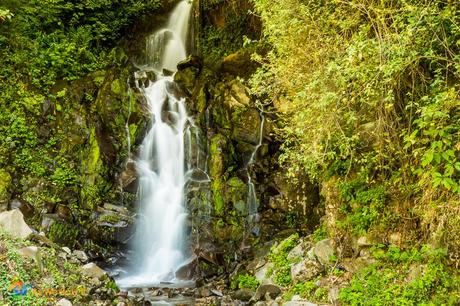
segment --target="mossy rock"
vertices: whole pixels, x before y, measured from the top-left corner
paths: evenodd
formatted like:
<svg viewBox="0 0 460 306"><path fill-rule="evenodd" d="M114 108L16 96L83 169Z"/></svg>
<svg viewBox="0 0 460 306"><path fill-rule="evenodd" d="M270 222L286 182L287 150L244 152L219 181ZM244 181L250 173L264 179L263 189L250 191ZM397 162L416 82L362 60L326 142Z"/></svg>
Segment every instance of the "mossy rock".
<svg viewBox="0 0 460 306"><path fill-rule="evenodd" d="M195 67L189 67L175 73L174 77L174 81L182 87L188 95L191 95L193 91L195 83L199 74L199 69Z"/></svg>
<svg viewBox="0 0 460 306"><path fill-rule="evenodd" d="M247 213L246 201L248 188L244 182L240 178L236 177L233 177L226 181L225 201L231 204L233 209L240 215L246 215Z"/></svg>

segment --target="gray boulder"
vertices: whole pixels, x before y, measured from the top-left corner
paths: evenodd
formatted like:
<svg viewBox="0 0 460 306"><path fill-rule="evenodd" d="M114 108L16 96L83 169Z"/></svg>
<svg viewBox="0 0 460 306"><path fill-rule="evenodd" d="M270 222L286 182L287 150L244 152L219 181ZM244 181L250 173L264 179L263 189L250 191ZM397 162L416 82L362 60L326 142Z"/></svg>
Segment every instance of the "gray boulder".
<svg viewBox="0 0 460 306"><path fill-rule="evenodd" d="M19 238L24 239L34 232L30 228L24 221L23 215L19 209L15 209L13 210L0 213L0 228L1 228L15 238Z"/></svg>

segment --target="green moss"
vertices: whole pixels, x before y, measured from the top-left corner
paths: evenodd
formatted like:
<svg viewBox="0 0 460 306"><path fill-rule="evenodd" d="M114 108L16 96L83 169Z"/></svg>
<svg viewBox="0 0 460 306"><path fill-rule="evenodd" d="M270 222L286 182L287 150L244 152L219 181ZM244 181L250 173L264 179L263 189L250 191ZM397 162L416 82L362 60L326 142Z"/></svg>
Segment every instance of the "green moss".
<svg viewBox="0 0 460 306"><path fill-rule="evenodd" d="M377 262L358 272L352 279L350 285L340 291L340 301L347 305L395 305L458 305L460 301L460 276L457 270L446 265L446 250L436 250L426 247L409 251L403 251L393 246L386 251L381 245L376 254ZM420 269L421 273L415 273L416 269Z"/></svg>
<svg viewBox="0 0 460 306"><path fill-rule="evenodd" d="M6 170L2 169L0 169L0 204L1 204L9 200L10 195L10 191L12 179L10 175Z"/></svg>
<svg viewBox="0 0 460 306"><path fill-rule="evenodd" d="M241 274L239 274L232 278L230 282L230 286L233 290L238 289L255 289L259 286L260 282L252 275L245 273Z"/></svg>
<svg viewBox="0 0 460 306"><path fill-rule="evenodd" d="M53 241L59 244L72 248L76 245L76 239L80 231L73 225L62 221L56 221L51 224L48 234L48 237Z"/></svg>
<svg viewBox="0 0 460 306"><path fill-rule="evenodd" d="M124 87L120 79L115 79L111 84L111 91L115 94L120 96L124 94Z"/></svg>
<svg viewBox="0 0 460 306"><path fill-rule="evenodd" d="M287 258L290 250L294 248L297 245L299 237L297 233L295 233L271 248L268 258L274 265L273 274L274 272L274 281L278 284L282 286L287 286L291 284L292 280L290 269L291 262Z"/></svg>
<svg viewBox="0 0 460 306"><path fill-rule="evenodd" d="M224 204L224 200L222 196L222 181L219 179L214 179L211 184L212 197L213 199L215 213L218 215L222 215L225 203Z"/></svg>

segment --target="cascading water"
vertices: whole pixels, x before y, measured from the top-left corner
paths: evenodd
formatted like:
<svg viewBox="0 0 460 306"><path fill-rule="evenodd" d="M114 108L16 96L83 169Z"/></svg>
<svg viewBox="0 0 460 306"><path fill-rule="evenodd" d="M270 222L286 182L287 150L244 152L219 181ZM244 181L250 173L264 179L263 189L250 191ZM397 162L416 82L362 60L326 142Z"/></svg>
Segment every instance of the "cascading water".
<svg viewBox="0 0 460 306"><path fill-rule="evenodd" d="M147 39L147 56L149 63L143 70L154 70L157 80L146 87L138 85L147 100L151 117L151 126L142 143L136 165L139 177L139 186L138 195L140 207L133 247L134 256L132 265L124 276L116 281L120 287L138 287L155 286L161 283L177 283L175 272L187 259L185 243L185 223L187 215L184 205L184 187L187 182L187 167L184 161L186 152L185 145L189 140L183 139L191 134L186 130L190 120L187 115L183 99L179 99L170 92L174 85L173 78L162 74L164 69L174 72L179 61L185 59L186 55L185 43L187 35L191 4L186 1L182 1L174 9L165 28L159 30Z"/></svg>
<svg viewBox="0 0 460 306"><path fill-rule="evenodd" d="M255 189L254 182L253 184L252 178L249 172L249 167L255 162L256 156L258 150L262 144L263 138L263 132L265 120L263 113L260 113L261 121L258 144L254 148L254 150L250 157L250 158L246 166L246 172L248 180L248 192L247 201L248 217L248 221L251 222L256 221L257 217L257 213L258 205Z"/></svg>

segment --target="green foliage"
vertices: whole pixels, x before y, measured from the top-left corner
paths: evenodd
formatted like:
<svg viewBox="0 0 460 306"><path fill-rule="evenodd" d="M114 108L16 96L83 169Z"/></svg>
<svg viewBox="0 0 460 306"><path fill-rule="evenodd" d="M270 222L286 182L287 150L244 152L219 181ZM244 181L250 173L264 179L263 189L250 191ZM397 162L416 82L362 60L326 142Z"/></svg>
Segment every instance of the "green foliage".
<svg viewBox="0 0 460 306"><path fill-rule="evenodd" d="M267 57L253 56L264 65L252 78L253 92L272 105L279 116L279 135L284 141L280 160L289 170L288 176L294 177L306 171L310 177L320 181L332 175L347 177L351 174L358 174L368 186L372 186L377 182L388 181L386 188L393 187L397 193L407 197L437 194L446 198L459 198L460 163L459 136L460 127L459 76L460 66L459 48L460 32L459 22L460 3L453 1L360 1L312 1L284 0L278 1L254 0L255 7L263 22L264 40L272 48ZM409 185L417 188L404 190Z"/></svg>
<svg viewBox="0 0 460 306"><path fill-rule="evenodd" d="M101 191L87 186L86 177L91 176L91 186L100 169L97 164L99 157L98 144L92 130L89 146L91 146L89 169L79 165L85 157L85 136L93 122L87 114L94 104L94 96L103 84L106 75L104 71L109 66L118 66L126 60L126 55L117 45L124 33L137 19L150 14L161 5L159 0L140 1L132 0L115 1L107 0L75 1L53 0L4 0L0 8L0 79L2 84L0 92L0 148L0 168L6 168L23 186L15 186L15 192L26 198L38 208L42 203L60 198L64 201L78 201L78 188L88 188L81 192L93 204ZM31 185L40 183L40 191ZM124 132L124 120L121 127ZM120 86L114 88L122 90Z"/></svg>
<svg viewBox="0 0 460 306"><path fill-rule="evenodd" d="M231 281L230 287L234 290L237 289L256 289L259 285L259 281L253 276L249 274L245 273L243 274L239 274L234 277Z"/></svg>
<svg viewBox="0 0 460 306"><path fill-rule="evenodd" d="M203 2L203 14L206 19L204 27L201 34L201 49L205 60L211 63L215 63L224 57L239 50L249 41L257 39L259 34L255 20L251 14L249 8L249 2L245 0L228 1L216 0L207 0Z"/></svg>
<svg viewBox="0 0 460 306"><path fill-rule="evenodd" d="M274 281L278 284L282 286L286 286L290 284L292 280L290 267L291 263L287 257L290 251L297 245L299 237L297 233L295 233L271 248L270 253L268 257L270 261L274 264L274 269L270 273L274 273Z"/></svg>
<svg viewBox="0 0 460 306"><path fill-rule="evenodd" d="M460 290L459 283L460 277L457 272L453 274L449 267L444 264L446 254L445 250L437 250L425 247L419 250L415 249L408 251L403 251L393 246L386 250L381 246L374 250L374 254L379 261L365 268L353 277L350 286L341 290L340 297L341 302L348 305L457 305L460 301Z"/></svg>
<svg viewBox="0 0 460 306"><path fill-rule="evenodd" d="M321 224L312 234L314 242L318 242L327 238L328 238L327 230L325 226Z"/></svg>
<svg viewBox="0 0 460 306"><path fill-rule="evenodd" d="M287 291L285 292L283 296L283 300L287 301L291 300L294 295L298 295L302 298L307 298L311 296L311 295L317 287L314 280L306 282L300 283L299 283L293 286Z"/></svg>
<svg viewBox="0 0 460 306"><path fill-rule="evenodd" d="M340 183L340 196L345 204L341 207L341 211L346 217L341 226L349 226L354 233L363 234L373 225L382 220L379 219L384 210L385 206L384 206L387 195L384 187L382 186L370 187L360 180L353 180Z"/></svg>

